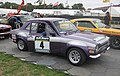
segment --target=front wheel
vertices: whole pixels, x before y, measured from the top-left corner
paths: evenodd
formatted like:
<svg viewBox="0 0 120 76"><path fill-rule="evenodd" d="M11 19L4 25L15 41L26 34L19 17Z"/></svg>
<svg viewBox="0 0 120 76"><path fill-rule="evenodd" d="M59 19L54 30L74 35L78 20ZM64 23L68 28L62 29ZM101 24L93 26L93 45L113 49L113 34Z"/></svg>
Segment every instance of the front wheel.
<svg viewBox="0 0 120 76"><path fill-rule="evenodd" d="M27 46L25 42L23 40L19 39L17 42L17 46L20 51L27 51Z"/></svg>
<svg viewBox="0 0 120 76"><path fill-rule="evenodd" d="M74 65L82 65L86 60L86 56L84 52L80 49L76 48L72 48L68 50L67 56L70 63Z"/></svg>
<svg viewBox="0 0 120 76"><path fill-rule="evenodd" d="M111 48L118 49L120 49L120 37L110 37L110 44Z"/></svg>

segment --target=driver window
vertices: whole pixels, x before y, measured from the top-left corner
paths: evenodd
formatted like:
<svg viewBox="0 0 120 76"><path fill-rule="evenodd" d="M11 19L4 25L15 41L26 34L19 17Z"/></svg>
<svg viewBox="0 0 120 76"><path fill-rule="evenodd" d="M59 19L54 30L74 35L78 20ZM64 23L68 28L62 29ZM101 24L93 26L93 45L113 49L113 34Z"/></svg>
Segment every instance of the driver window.
<svg viewBox="0 0 120 76"><path fill-rule="evenodd" d="M92 24L91 22L87 21L80 21L76 23L78 27L79 26L82 27L95 28Z"/></svg>
<svg viewBox="0 0 120 76"><path fill-rule="evenodd" d="M44 36L55 36L55 32L53 30L48 24L44 23L39 23L38 26L37 33L39 33L43 35Z"/></svg>

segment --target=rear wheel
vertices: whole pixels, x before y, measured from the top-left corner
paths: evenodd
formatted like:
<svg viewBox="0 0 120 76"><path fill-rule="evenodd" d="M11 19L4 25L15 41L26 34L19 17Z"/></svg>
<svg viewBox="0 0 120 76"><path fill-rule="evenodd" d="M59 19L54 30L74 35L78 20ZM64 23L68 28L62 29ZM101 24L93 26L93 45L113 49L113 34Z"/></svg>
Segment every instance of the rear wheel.
<svg viewBox="0 0 120 76"><path fill-rule="evenodd" d="M20 39L17 41L17 46L20 51L27 51L27 44L25 43L26 42Z"/></svg>
<svg viewBox="0 0 120 76"><path fill-rule="evenodd" d="M86 60L86 56L84 52L80 49L76 48L72 48L68 50L67 56L70 63L74 65L79 65L83 64Z"/></svg>
<svg viewBox="0 0 120 76"><path fill-rule="evenodd" d="M111 48L118 49L120 49L120 37L110 37L110 44Z"/></svg>

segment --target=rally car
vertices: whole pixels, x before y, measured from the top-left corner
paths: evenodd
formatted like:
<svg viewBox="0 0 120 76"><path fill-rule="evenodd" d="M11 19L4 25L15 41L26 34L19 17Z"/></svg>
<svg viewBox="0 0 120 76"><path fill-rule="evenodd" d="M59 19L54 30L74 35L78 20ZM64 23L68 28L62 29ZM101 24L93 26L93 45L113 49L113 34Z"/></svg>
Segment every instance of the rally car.
<svg viewBox="0 0 120 76"><path fill-rule="evenodd" d="M59 55L66 56L70 62L71 63L75 65L80 65L84 63L87 59L87 58L91 57L92 58L96 58L100 56L101 54L109 49L109 37L105 36L106 35L102 35L91 33L83 33L78 30L69 20L62 18L37 18L30 20L19 29L12 30L10 33L12 34L12 38L13 42L17 44L18 49L22 51L28 51L37 52L50 53Z"/></svg>
<svg viewBox="0 0 120 76"><path fill-rule="evenodd" d="M91 32L100 34L104 34L110 37L110 45L111 47L116 49L120 49L120 30L118 29L114 29L107 25L106 25L103 23L102 22L100 19L92 18L78 18L80 19L75 19L71 20L72 24L73 22L77 28L82 31L87 32Z"/></svg>
<svg viewBox="0 0 120 76"><path fill-rule="evenodd" d="M2 21L3 23L3 19L0 19L0 39L7 38L11 37L10 36L10 31L12 27L9 25L3 24Z"/></svg>

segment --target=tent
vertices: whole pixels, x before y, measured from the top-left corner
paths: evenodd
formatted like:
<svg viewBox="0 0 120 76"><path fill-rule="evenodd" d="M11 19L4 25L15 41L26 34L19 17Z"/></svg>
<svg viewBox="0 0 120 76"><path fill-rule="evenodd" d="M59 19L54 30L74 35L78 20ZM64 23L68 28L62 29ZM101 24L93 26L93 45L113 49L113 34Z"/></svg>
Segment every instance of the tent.
<svg viewBox="0 0 120 76"><path fill-rule="evenodd" d="M106 12L110 12L113 18L114 17L120 17L120 7L113 7L109 8Z"/></svg>
<svg viewBox="0 0 120 76"><path fill-rule="evenodd" d="M0 14L5 14L12 13L16 13L17 11L17 9L10 9L0 8ZM25 11L21 10L20 14L21 13L28 13Z"/></svg>
<svg viewBox="0 0 120 76"><path fill-rule="evenodd" d="M105 14L106 13L101 10L86 10L84 14L84 16L104 16Z"/></svg>

